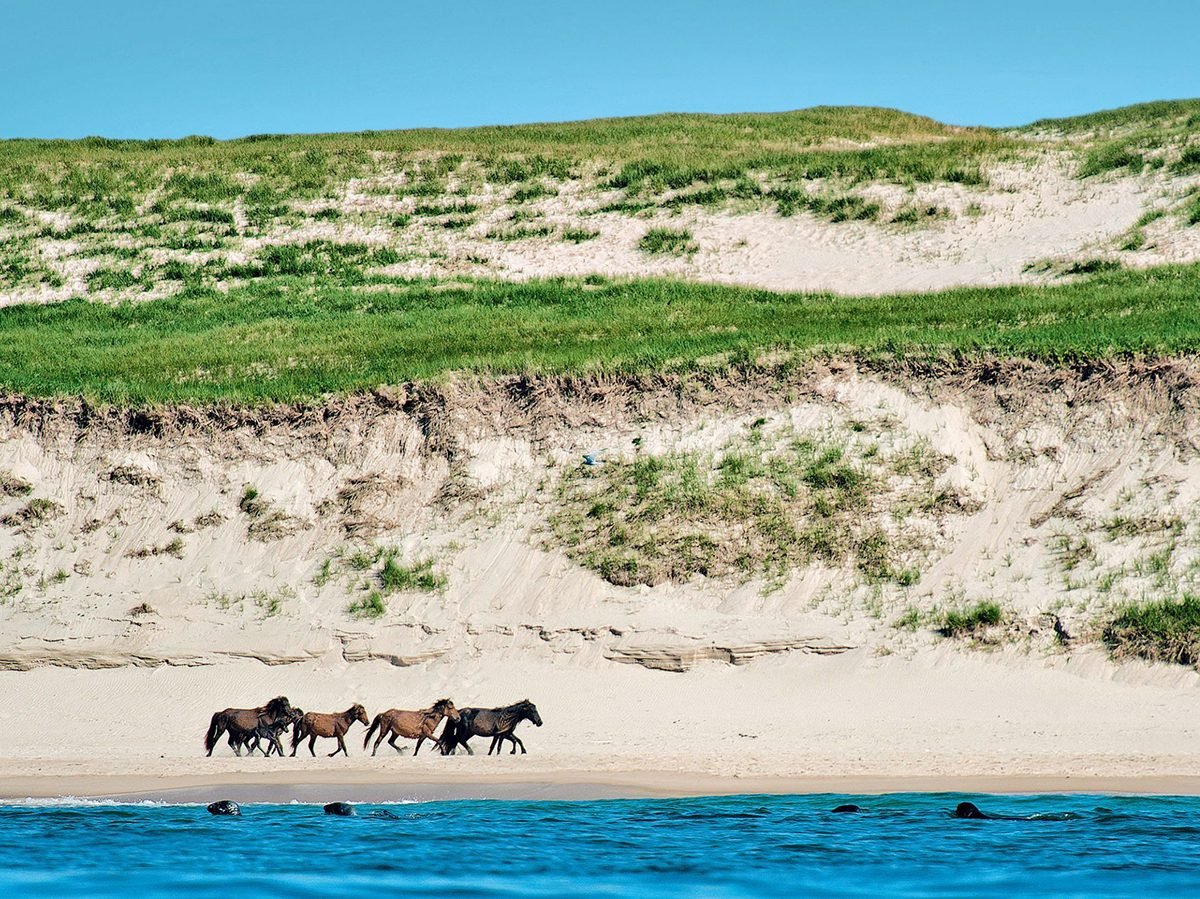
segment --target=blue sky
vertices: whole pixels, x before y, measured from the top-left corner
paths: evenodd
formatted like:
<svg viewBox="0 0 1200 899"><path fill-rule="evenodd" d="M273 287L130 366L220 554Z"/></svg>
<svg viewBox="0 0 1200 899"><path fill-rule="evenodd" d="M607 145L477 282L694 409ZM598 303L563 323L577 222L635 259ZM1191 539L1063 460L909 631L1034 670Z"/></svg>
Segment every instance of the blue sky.
<svg viewBox="0 0 1200 899"><path fill-rule="evenodd" d="M1156 99L1200 96L1200 65L1196 64L1200 5L1190 0L910 0L742 0L738 2L601 0L541 2L454 0L328 0L0 0L0 137L171 137L197 133L223 137L265 132L305 132L548 121L669 111L785 110L820 104L889 105L954 123L1003 125Z"/></svg>

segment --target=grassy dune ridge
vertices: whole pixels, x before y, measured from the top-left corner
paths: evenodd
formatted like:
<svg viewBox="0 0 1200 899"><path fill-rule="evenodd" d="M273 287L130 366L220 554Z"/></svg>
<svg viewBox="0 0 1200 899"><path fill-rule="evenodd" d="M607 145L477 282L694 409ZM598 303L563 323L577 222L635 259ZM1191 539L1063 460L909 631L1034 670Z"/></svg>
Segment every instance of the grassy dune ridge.
<svg viewBox="0 0 1200 899"><path fill-rule="evenodd" d="M1073 283L1038 287L968 288L918 296L848 297L825 294L781 294L763 290L653 279L611 281L596 277L512 283L491 281L449 283L312 276L263 277L226 294L198 286L154 302L107 305L80 300L0 309L0 388L36 396L83 395L102 401L140 403L216 400L242 402L294 400L412 380L434 379L453 373L546 373L629 372L747 364L780 350L806 355L836 353L921 356L994 354L1054 360L1134 354L1167 355L1200 351L1200 264L1132 272L1106 272Z"/></svg>
<svg viewBox="0 0 1200 899"><path fill-rule="evenodd" d="M169 291L203 265L210 282L225 276L243 280L268 273L271 247L336 234L339 242L370 236L393 253L378 265L411 263L476 276L489 272L493 244L542 240L581 243L600 234L586 218L594 214L674 215L688 208L814 216L832 223L862 222L918 228L953 218L949 207L915 199L917 188L954 184L958 190L987 191L995 162L1035 158L1049 146L1075 157L1079 176L1132 175L1158 169L1170 176L1200 173L1200 101L1170 101L1004 130L950 126L897 110L862 107L822 107L779 113L717 115L677 114L514 126L303 135L255 135L223 142L199 135L177 140L0 140L0 292L56 301L83 294L122 299ZM1200 191L1186 186L1169 213L1189 226L1200 222ZM471 228L472 252L453 256L444 236ZM557 223L546 212L558 195L575 220ZM901 186L909 199L880 201L878 185ZM1146 245L1145 230L1135 230L1125 249Z"/></svg>

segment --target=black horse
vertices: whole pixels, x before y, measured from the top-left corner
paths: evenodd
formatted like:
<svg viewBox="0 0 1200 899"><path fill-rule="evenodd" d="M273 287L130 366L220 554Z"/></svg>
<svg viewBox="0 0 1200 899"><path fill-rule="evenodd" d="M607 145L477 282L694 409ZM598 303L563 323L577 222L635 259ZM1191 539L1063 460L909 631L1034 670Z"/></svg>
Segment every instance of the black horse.
<svg viewBox="0 0 1200 899"><path fill-rule="evenodd" d="M494 751L498 753L506 739L512 742L513 746L510 754L515 754L519 745L522 754L527 753L524 744L514 733L515 728L522 720L528 720L540 728L543 722L534 704L527 699L509 706L489 709L473 708L459 709L459 721L448 720L438 741L441 753L445 755L452 754L460 744L472 756L473 752L467 741L474 736L488 736L493 737L488 756Z"/></svg>

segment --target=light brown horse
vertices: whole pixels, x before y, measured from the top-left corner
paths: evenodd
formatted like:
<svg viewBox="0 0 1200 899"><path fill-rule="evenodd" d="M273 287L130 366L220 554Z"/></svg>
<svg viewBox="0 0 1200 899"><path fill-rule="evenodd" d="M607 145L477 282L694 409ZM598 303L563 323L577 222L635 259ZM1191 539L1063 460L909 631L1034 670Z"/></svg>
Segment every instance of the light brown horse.
<svg viewBox="0 0 1200 899"><path fill-rule="evenodd" d="M450 699L439 699L429 708L413 711L393 709L378 714L372 722L364 739L363 747L364 751L377 728L379 733L371 753L374 757L383 739L388 736L388 743L399 752L401 748L395 743L398 737L417 740L413 755L417 754L423 742L427 739L436 743L433 733L444 717L454 721L459 720L459 713Z"/></svg>
<svg viewBox="0 0 1200 899"><path fill-rule="evenodd" d="M261 725L274 723L280 721L289 723L299 716L294 714L293 709L286 697L280 696L273 699L264 706L250 709L229 708L213 714L204 742L207 751L206 755L211 756L217 741L224 732L229 731L229 746L240 756L242 745L246 743L253 731Z"/></svg>
<svg viewBox="0 0 1200 899"><path fill-rule="evenodd" d="M295 756L299 744L305 737L309 738L310 755L315 756L315 742L317 737L336 738L339 747L328 756L332 757L340 752L348 755L343 737L355 721L361 721L365 726L369 724L367 713L362 705L356 703L344 712L337 714L308 712L302 716L296 724L293 731L291 756Z"/></svg>

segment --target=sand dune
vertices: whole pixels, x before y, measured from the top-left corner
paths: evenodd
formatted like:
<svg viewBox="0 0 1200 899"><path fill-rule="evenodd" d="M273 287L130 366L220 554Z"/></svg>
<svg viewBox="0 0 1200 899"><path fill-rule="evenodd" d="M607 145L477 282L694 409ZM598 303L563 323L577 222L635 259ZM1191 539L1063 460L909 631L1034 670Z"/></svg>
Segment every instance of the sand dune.
<svg viewBox="0 0 1200 899"><path fill-rule="evenodd" d="M1096 621L1115 603L1161 589L1192 590L1200 544L1195 365L1181 362L1070 371L1026 363L964 365L937 375L885 373L851 363L822 363L773 381L595 382L583 388L546 383L524 394L511 383L458 382L408 398L389 391L311 409L157 410L145 417L14 399L3 408L0 472L28 483L32 492L3 499L1 628L0 717L7 726L0 781L8 796L70 790L132 793L137 783L306 782L557 783L569 772L592 772L606 789L649 789L659 776L679 790L710 788L716 778L762 778L899 777L1162 778L1181 790L1196 766L1197 673L1185 667L1111 661L1096 641ZM919 446L939 461L926 488L944 501L883 520L919 575L913 582L870 582L851 562L806 564L785 578L717 576L620 587L573 558L552 524L564 501L561 485L586 452L607 460L685 450L717 454L752 428L764 441L833 436L866 458L892 459ZM214 709L260 703L281 692L305 709L418 707L446 695L463 705L535 700L547 726L522 725L531 754L518 758L363 757L353 729L350 760L202 758L201 735ZM406 562L426 559L445 585L383 593L381 618L356 617L347 609L380 585L380 547ZM986 598L1001 603L1007 622L973 640L940 637L933 626L939 610ZM885 501L911 489L915 476L884 467L878 476ZM58 504L41 522L19 518L32 497ZM1115 515L1143 523L1137 533L1111 533ZM914 609L923 616L913 629L897 623Z"/></svg>

